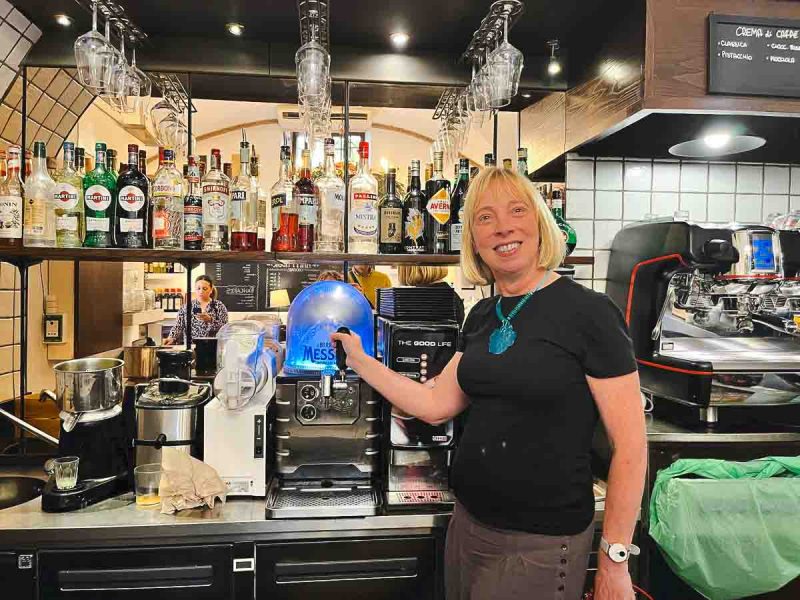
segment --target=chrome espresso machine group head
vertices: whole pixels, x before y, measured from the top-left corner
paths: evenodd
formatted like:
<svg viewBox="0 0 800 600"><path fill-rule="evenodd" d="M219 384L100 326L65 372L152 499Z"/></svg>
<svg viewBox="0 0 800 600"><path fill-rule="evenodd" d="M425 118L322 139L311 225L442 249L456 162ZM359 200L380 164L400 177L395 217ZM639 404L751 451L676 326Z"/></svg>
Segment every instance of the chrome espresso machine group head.
<svg viewBox="0 0 800 600"><path fill-rule="evenodd" d="M778 231L762 226L734 226L722 228L676 221L642 222L623 228L614 239L609 262L607 293L624 312L635 348L643 391L654 396L698 408L701 421L716 422L720 407L757 407L785 405L800 402L800 277L800 232Z"/></svg>

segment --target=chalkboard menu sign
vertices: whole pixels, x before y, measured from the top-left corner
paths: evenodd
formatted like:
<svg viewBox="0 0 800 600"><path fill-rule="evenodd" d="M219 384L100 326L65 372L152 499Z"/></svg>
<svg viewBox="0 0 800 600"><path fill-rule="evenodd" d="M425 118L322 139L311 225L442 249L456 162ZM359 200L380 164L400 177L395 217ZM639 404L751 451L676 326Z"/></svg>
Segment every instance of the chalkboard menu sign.
<svg viewBox="0 0 800 600"><path fill-rule="evenodd" d="M800 98L800 21L781 19L719 15L711 14L709 20L709 93Z"/></svg>
<svg viewBox="0 0 800 600"><path fill-rule="evenodd" d="M271 307L270 299L272 292L278 292L274 297L283 301L280 305L284 305L287 298L291 302L303 288L316 281L323 270L321 264L291 261L285 261L277 263L207 263L206 272L213 280L218 292L218 298L230 312L262 312Z"/></svg>
<svg viewBox="0 0 800 600"><path fill-rule="evenodd" d="M207 263L206 272L213 280L218 292L218 298L226 307L229 312L257 312L265 303L263 288L264 284L259 263Z"/></svg>

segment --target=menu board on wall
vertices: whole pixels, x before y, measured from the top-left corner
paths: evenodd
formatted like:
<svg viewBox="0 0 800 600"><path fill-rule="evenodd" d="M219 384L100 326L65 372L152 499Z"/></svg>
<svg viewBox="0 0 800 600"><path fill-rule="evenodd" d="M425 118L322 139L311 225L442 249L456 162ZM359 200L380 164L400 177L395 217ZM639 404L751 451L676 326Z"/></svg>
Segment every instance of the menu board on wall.
<svg viewBox="0 0 800 600"><path fill-rule="evenodd" d="M322 270L321 264L289 261L278 263L273 263L262 265L264 269L264 278L266 282L266 298L268 307L272 293L277 292L275 296L277 298L283 295L283 289L287 292L289 301L292 301L301 290L317 280Z"/></svg>
<svg viewBox="0 0 800 600"><path fill-rule="evenodd" d="M709 66L708 85L709 93L800 98L800 21L793 20L720 15L712 14L709 18Z"/></svg>
<svg viewBox="0 0 800 600"><path fill-rule="evenodd" d="M263 290L264 286L259 263L209 263L206 267L206 272L213 280L218 292L218 298L226 307L229 312L255 312L261 309L265 302Z"/></svg>

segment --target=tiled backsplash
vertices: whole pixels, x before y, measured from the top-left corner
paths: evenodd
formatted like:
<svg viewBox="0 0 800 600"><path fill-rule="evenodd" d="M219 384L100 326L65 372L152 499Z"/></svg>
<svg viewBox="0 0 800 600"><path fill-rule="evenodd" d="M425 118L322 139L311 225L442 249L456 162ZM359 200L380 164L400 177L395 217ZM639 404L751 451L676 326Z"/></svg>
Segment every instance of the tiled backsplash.
<svg viewBox="0 0 800 600"><path fill-rule="evenodd" d="M769 164L629 159L586 158L569 155L566 168L566 218L575 229L578 237L575 256L595 256L595 266L576 266L576 278L598 290L605 291L609 251L614 236L625 224L643 219L645 215L672 216L678 210L688 212L690 220L723 224L733 221L744 223L763 223L772 215L800 207L800 166Z"/></svg>

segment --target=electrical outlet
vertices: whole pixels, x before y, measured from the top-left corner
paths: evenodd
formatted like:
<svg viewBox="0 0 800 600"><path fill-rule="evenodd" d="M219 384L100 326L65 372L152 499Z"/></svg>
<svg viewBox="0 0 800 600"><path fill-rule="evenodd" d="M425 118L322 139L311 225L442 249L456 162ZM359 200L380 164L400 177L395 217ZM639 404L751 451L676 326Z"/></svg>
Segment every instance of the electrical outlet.
<svg viewBox="0 0 800 600"><path fill-rule="evenodd" d="M62 343L64 336L64 314L46 314L43 318L43 329L44 333L43 338L44 343L48 344L57 343Z"/></svg>

